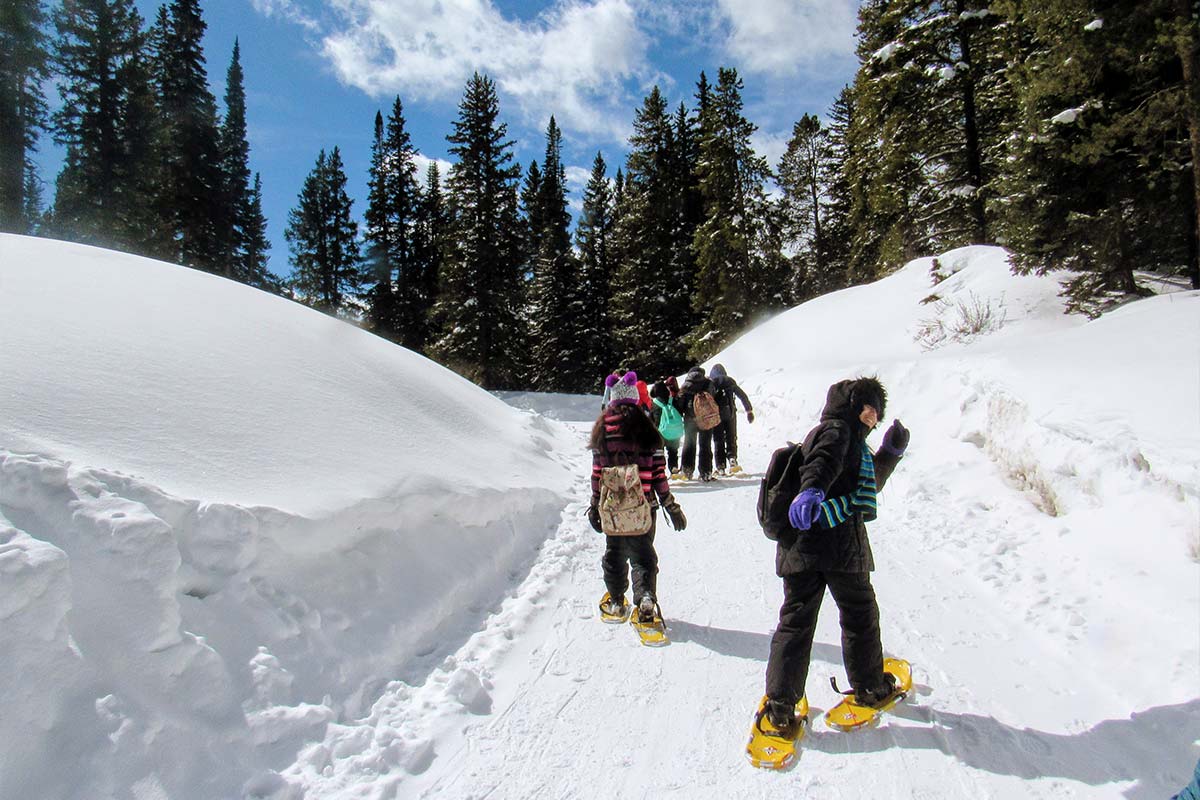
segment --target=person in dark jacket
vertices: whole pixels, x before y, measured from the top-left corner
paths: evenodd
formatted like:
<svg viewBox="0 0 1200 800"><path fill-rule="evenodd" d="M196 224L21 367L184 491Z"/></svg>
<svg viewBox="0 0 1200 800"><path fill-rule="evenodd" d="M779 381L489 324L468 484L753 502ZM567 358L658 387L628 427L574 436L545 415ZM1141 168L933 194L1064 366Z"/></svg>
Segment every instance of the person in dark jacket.
<svg viewBox="0 0 1200 800"><path fill-rule="evenodd" d="M741 472L737 459L737 413L735 398L740 400L750 423L754 423L754 411L747 395L721 364L714 364L708 373L714 388L714 397L720 410L721 422L713 431L713 443L716 474L721 475L725 473L727 463L731 472Z"/></svg>
<svg viewBox="0 0 1200 800"><path fill-rule="evenodd" d="M874 564L865 522L876 518L876 492L884 486L908 445L909 433L897 419L883 437L881 448L873 454L865 440L884 414L887 397L884 387L873 377L838 382L829 389L820 422L804 439L800 489L788 512L793 529L781 535L777 545L776 572L784 580L784 599L771 643L766 676L766 714L772 726L790 736L795 732L794 705L803 697L819 609L827 587L839 608L844 662L857 703L876 706L894 692L894 677L884 672L878 607L870 577Z"/></svg>
<svg viewBox="0 0 1200 800"><path fill-rule="evenodd" d="M682 403L677 394L673 395L665 378L654 384L650 391L652 403L650 412L651 420L661 433L661 421L664 410L669 406L683 415ZM671 479L677 478L679 474L679 447L681 439L668 439L665 435L663 439L667 457L667 463Z"/></svg>
<svg viewBox="0 0 1200 800"><path fill-rule="evenodd" d="M660 503L676 531L686 528L686 518L671 492L666 475L662 440L647 414L640 408L636 373L628 372L619 381L611 376L606 380L609 390L609 407L596 419L588 445L593 452L591 483L591 501L588 511L589 522L597 532L603 532L599 510L601 473L605 467L637 464L644 494L651 507L650 528L646 534L633 536L606 536L606 549L602 559L602 569L608 596L601 610L614 616L625 616L625 592L632 574L633 596L640 619L647 622L654 619L657 608L657 586L658 558L654 546L656 511Z"/></svg>
<svg viewBox="0 0 1200 800"><path fill-rule="evenodd" d="M712 430L700 430L696 422L694 410L694 397L701 392L713 393L713 382L706 376L702 367L696 366L689 370L680 389L680 398L684 414L685 430L681 458L681 470L683 478L691 480L695 472L697 459L697 444L699 451L699 478L704 481L713 480L712 470L713 464L712 444L713 434Z"/></svg>

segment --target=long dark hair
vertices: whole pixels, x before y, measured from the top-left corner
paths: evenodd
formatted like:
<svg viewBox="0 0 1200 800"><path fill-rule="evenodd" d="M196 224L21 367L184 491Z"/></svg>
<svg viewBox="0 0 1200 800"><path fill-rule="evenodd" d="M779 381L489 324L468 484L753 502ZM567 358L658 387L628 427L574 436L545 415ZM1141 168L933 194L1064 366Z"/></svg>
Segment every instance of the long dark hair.
<svg viewBox="0 0 1200 800"><path fill-rule="evenodd" d="M594 451L601 451L605 449L606 433L606 418L614 415L619 418L618 424L624 437L635 443L639 450L652 451L663 447L662 437L645 411L635 404L623 403L608 408L601 412L593 426L589 440L589 448Z"/></svg>

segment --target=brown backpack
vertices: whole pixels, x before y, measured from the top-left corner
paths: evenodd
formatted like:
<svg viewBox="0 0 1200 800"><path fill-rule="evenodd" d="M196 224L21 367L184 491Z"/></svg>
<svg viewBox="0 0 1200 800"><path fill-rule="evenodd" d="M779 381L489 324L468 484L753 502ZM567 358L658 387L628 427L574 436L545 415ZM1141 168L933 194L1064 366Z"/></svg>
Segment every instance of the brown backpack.
<svg viewBox="0 0 1200 800"><path fill-rule="evenodd" d="M715 399L712 394L706 391L700 391L693 398L693 414L698 428L703 431L711 430L720 424L721 420L720 410Z"/></svg>
<svg viewBox="0 0 1200 800"><path fill-rule="evenodd" d="M611 536L633 536L646 534L650 530L652 519L652 509L643 492L639 469L636 464L604 467L601 472L599 510L603 534Z"/></svg>

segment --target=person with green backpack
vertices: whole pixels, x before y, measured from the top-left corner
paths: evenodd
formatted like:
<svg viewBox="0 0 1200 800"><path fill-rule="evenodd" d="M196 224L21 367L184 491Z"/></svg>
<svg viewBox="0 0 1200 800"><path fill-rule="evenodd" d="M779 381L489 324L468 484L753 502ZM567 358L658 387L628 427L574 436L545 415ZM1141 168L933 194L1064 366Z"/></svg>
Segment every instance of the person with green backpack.
<svg viewBox="0 0 1200 800"><path fill-rule="evenodd" d="M652 403L650 412L652 421L658 430L663 439L667 455L669 473L672 479L677 479L679 475L679 447L685 431L682 403L677 394L673 395L667 380L663 379L654 385L650 392Z"/></svg>

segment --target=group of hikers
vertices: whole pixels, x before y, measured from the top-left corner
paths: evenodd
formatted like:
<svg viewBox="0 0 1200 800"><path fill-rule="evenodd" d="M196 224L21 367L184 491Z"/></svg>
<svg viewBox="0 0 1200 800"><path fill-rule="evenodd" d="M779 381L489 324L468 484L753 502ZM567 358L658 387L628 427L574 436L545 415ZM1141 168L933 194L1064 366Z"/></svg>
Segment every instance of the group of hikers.
<svg viewBox="0 0 1200 800"><path fill-rule="evenodd" d="M632 372L618 368L607 378L602 403L602 411L609 407L614 386L630 374L637 389L637 398L629 402L647 413L661 437L671 480L691 480L696 476L697 456L699 463L699 479L706 482L743 471L738 463L737 414L735 399L740 400L748 421L753 424L755 417L749 397L721 364L715 364L707 375L699 365L687 372L682 387L675 376L664 376L650 388Z"/></svg>
<svg viewBox="0 0 1200 800"><path fill-rule="evenodd" d="M840 381L829 388L819 422L806 436L795 464L795 494L788 502L783 530L777 538L776 571L784 585L784 598L771 642L766 673L766 699L755 723L791 739L801 723L794 710L804 694L818 612L827 587L840 611L844 663L857 704L879 707L896 693L895 677L884 671L878 607L870 576L874 563L865 523L876 518L876 498L906 450L910 433L897 419L885 433L880 448L873 452L865 440L885 416L887 393L878 379L867 377ZM620 619L634 613L643 624L661 619L656 589L659 559L654 548L655 512L661 508L676 531L685 528L687 520L671 490L667 471L691 479L699 442L701 480L713 479L713 445L716 441L716 474L737 465L736 415L732 397L740 399L751 422L754 416L748 397L719 364L706 375L701 367L692 368L678 388L673 378L663 378L649 391L632 370L607 376L603 409L592 428L589 445L593 455L589 520L593 528L607 536L602 566L606 592L599 607L603 618ZM664 432L679 429L663 422L674 419L672 408L682 417L682 431L671 440ZM674 458L681 439L684 447L678 472ZM626 605L625 593L632 583L633 609Z"/></svg>

